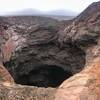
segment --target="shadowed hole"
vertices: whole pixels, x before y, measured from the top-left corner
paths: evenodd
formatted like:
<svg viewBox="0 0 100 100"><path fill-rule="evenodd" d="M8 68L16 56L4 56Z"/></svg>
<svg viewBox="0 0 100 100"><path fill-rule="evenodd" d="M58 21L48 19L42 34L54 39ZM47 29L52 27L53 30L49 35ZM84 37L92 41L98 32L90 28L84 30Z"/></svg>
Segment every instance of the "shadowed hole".
<svg viewBox="0 0 100 100"><path fill-rule="evenodd" d="M16 81L16 83L24 85L28 85L42 87L58 87L63 81L73 75L72 74L70 71L67 71L55 65L44 65L37 68L38 69L33 70L26 75L19 76Z"/></svg>

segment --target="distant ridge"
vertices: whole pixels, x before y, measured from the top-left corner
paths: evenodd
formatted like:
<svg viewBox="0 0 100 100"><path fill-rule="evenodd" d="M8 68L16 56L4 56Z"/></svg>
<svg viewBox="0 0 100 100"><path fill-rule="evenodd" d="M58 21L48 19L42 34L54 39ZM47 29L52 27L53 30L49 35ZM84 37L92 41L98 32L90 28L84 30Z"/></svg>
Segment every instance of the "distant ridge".
<svg viewBox="0 0 100 100"><path fill-rule="evenodd" d="M78 14L72 11L61 9L50 11L45 12L34 9L30 8L28 9L24 9L19 11L6 13L4 14L10 16L8 15L12 16L11 15L17 16L15 15L21 16L26 15L24 16L37 15L46 15L59 16L74 16Z"/></svg>
<svg viewBox="0 0 100 100"><path fill-rule="evenodd" d="M43 13L41 11L34 9L28 8L30 9L25 9L18 11L14 12L10 12L5 15L21 15L19 16L27 15L31 16L32 15L41 15Z"/></svg>
<svg viewBox="0 0 100 100"><path fill-rule="evenodd" d="M77 13L69 10L59 9L57 10L55 10L47 12L48 15L52 15L61 16L76 16L77 14Z"/></svg>

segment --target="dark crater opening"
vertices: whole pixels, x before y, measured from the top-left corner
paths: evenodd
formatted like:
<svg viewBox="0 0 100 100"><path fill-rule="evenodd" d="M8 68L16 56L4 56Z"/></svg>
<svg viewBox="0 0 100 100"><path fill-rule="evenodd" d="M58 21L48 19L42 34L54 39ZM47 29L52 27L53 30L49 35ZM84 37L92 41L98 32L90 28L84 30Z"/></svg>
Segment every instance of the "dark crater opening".
<svg viewBox="0 0 100 100"><path fill-rule="evenodd" d="M75 74L79 72L83 69L86 62L86 55L84 51L75 45L70 44L65 46L64 48L59 48L52 44L48 44L48 45L45 46L45 45L40 46L40 45L33 48L33 46L23 47L21 51L20 52L16 52L16 55L8 62L4 63L4 65L8 70L14 79L16 83L23 85L35 86L42 87L55 87L53 88L60 87L58 86L62 84L63 80L64 81Z"/></svg>
<svg viewBox="0 0 100 100"><path fill-rule="evenodd" d="M70 71L67 71L62 68L55 65L43 65L31 71L27 74L20 76L15 80L16 82L16 83L24 85L36 86L41 87L58 87L63 81L73 75L72 74Z"/></svg>

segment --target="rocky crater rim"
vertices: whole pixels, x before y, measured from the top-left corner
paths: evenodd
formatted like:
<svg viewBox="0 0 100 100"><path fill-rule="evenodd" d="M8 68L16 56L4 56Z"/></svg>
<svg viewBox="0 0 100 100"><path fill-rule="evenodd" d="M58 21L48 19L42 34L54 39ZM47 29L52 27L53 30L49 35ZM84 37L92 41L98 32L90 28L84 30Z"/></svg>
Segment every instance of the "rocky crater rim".
<svg viewBox="0 0 100 100"><path fill-rule="evenodd" d="M18 27L14 27L14 29L11 25L8 29L4 27L4 28L6 31L5 32L12 34L11 37L9 37L5 44L3 49L4 57L4 65L8 70L14 79L17 84L33 86L44 87L51 87L55 88L60 86L63 82L65 80L77 73L81 71L84 67L85 63L85 52L75 45L70 43L65 45L64 47L60 47L57 40L57 33L54 32L60 31L52 25L47 27L43 26L42 28L38 26L34 27L32 27L31 31L30 28L26 31L24 28L24 39L23 37L22 28L26 25L22 25L23 27L21 27L18 29L17 30ZM54 27L53 29L51 28ZM13 41L8 41L11 40ZM10 45L13 44L15 45ZM56 38L56 42L55 40ZM17 46L17 50L16 48Z"/></svg>
<svg viewBox="0 0 100 100"><path fill-rule="evenodd" d="M99 14L100 8L100 2L96 3L94 3L89 7L82 13L70 22L66 28L64 29L63 30L61 26L60 28L61 23L57 21L50 19L38 17L14 17L4 18L3 20L6 24L8 23L13 25L8 27L11 27L9 31L5 26L4 29L6 30L10 32L15 32L19 37L14 36L13 38L18 48L19 49L11 48L16 50L13 50L13 56L9 53L4 54L5 60L4 64L10 73L13 77L16 83L24 85L31 85L41 87L57 87L62 84L63 81L69 78L75 74L78 73L84 69L85 64L87 64L92 58L93 60L95 55L96 57L100 51L98 47L100 40L99 42L100 37L99 33L100 25L99 26L100 20L100 12ZM23 40L22 38L20 39L24 41L19 41L20 36L24 36ZM2 51L6 51L5 47ZM94 52L95 48L98 51ZM10 45L12 42L11 40ZM10 57L11 56L11 59L9 59ZM9 50L11 49L6 49ZM7 55L9 54L10 56Z"/></svg>

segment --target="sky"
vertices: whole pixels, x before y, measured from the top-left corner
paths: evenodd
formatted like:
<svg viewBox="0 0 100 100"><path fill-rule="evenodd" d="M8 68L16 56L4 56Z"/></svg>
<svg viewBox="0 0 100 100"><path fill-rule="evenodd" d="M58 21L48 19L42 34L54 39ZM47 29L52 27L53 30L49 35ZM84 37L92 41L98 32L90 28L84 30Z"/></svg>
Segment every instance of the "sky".
<svg viewBox="0 0 100 100"><path fill-rule="evenodd" d="M100 1L100 0L0 0L0 14L7 13L5 12L10 12L17 11L29 8L31 8L45 12L59 9L70 10L74 12L78 12L79 13L83 11L87 6L93 2Z"/></svg>

